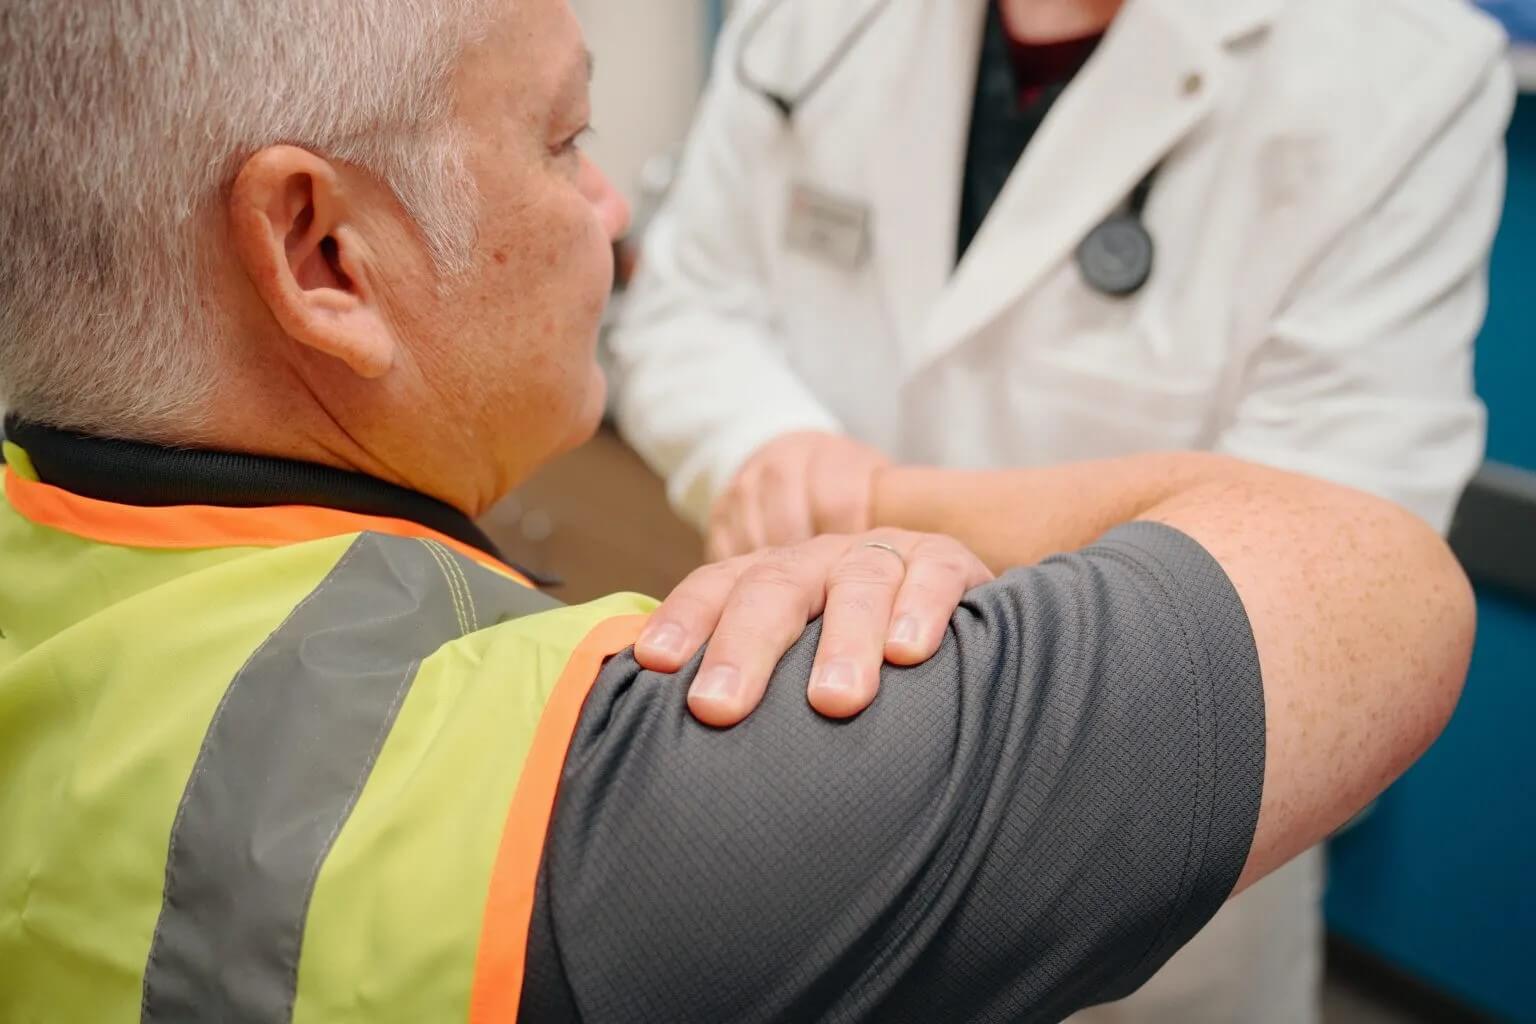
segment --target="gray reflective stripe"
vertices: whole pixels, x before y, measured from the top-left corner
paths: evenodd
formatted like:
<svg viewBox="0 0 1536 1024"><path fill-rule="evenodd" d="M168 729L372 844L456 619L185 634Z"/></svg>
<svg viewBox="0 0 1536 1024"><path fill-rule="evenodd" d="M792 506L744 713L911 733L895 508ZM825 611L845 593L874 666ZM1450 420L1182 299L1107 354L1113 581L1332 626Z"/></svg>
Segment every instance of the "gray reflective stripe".
<svg viewBox="0 0 1536 1024"><path fill-rule="evenodd" d="M360 535L325 579L260 647L234 678L213 716L177 813L170 839L163 903L144 974L142 1022L218 1021L227 1024L290 1021L305 917L320 868L361 792L421 662L445 643L477 628L554 607L558 602L479 566L434 542L371 534Z"/></svg>

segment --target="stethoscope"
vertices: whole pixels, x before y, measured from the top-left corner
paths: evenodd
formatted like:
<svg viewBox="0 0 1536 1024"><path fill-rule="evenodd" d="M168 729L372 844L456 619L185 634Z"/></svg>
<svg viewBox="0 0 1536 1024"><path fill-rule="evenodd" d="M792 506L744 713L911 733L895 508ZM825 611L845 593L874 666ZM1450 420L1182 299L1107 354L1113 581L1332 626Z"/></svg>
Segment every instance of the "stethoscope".
<svg viewBox="0 0 1536 1024"><path fill-rule="evenodd" d="M1160 165L1148 172L1119 207L1093 228L1077 246L1073 257L1086 284L1097 292L1110 297L1125 297L1138 293L1150 278L1155 260L1155 244L1143 218ZM787 128L792 127L795 114L821 90L876 21L892 6L893 0L878 0L865 11L798 90L789 92L768 86L751 74L745 57L769 18L789 0L775 0L764 5L742 30L734 72L741 86L765 99L781 116Z"/></svg>

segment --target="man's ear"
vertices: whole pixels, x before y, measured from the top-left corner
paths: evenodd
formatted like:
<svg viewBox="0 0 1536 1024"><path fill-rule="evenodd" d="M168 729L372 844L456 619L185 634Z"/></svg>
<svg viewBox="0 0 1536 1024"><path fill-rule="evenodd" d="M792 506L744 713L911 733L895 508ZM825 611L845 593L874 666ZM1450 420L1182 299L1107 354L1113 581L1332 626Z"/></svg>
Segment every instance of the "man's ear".
<svg viewBox="0 0 1536 1024"><path fill-rule="evenodd" d="M394 363L398 341L377 302L373 267L335 167L323 158L294 146L279 145L262 149L249 158L238 173L229 201L229 223L233 244L255 290L284 331L296 341L345 362L357 375L371 379L384 375Z"/></svg>

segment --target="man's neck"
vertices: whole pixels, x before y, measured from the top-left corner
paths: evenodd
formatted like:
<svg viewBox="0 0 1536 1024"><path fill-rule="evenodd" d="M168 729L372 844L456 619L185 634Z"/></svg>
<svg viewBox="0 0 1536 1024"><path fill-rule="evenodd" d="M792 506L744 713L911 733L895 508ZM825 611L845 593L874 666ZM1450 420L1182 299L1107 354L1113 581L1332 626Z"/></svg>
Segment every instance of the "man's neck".
<svg viewBox="0 0 1536 1024"><path fill-rule="evenodd" d="M410 368L402 365L390 381L370 382L365 387L338 365L273 336L253 336L233 346L247 358L228 360L212 404L219 412L175 439L192 447L312 463L366 476L440 500L471 516L480 515L497 495L480 498L481 479L464 460L454 458L463 448L447 442L438 422L427 414L401 422L399 409L432 408Z"/></svg>
<svg viewBox="0 0 1536 1024"><path fill-rule="evenodd" d="M1125 0L998 0L1010 35L1021 42L1043 44L1096 35L1106 31L1123 4Z"/></svg>
<svg viewBox="0 0 1536 1024"><path fill-rule="evenodd" d="M126 506L153 507L185 505L242 508L302 506L332 509L361 515L413 522L500 558L493 544L462 511L421 493L373 477L310 460L254 454L246 448L149 444L58 430L12 416L5 420L5 434L25 451L37 480L80 497Z"/></svg>

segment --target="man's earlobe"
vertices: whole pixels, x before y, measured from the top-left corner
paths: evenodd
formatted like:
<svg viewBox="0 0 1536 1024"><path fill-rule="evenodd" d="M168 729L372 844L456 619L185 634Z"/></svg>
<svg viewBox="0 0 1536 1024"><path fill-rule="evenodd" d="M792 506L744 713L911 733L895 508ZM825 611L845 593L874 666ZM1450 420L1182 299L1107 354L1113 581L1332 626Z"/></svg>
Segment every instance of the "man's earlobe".
<svg viewBox="0 0 1536 1024"><path fill-rule="evenodd" d="M365 242L356 225L333 164L297 146L274 146L261 150L248 159L237 176L229 201L229 225L234 246L254 289L284 332L294 341L346 363L358 376L379 378L393 366L398 341L377 303Z"/></svg>

